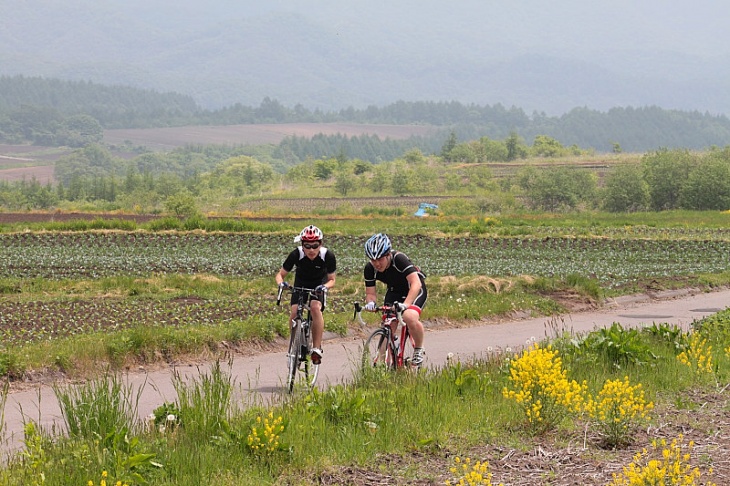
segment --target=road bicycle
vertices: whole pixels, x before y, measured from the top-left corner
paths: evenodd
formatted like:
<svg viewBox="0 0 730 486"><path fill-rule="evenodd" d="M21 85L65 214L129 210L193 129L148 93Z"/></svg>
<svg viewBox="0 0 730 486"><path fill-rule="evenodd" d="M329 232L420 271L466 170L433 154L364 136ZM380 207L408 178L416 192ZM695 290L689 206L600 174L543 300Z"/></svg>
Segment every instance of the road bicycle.
<svg viewBox="0 0 730 486"><path fill-rule="evenodd" d="M372 312L379 312L381 316L380 327L371 333L364 345L362 361L363 368L381 368L390 370L418 368L421 366L411 366L411 362L415 348L413 339L408 330L407 326L402 319L402 313L400 307L396 304L376 307ZM362 325L367 325L362 318L361 311L365 309L357 301L354 305L354 317L357 317Z"/></svg>
<svg viewBox="0 0 730 486"><path fill-rule="evenodd" d="M284 292L297 293L298 297L296 316L290 323L290 341L287 356L288 370L287 387L290 394L293 390L297 379L297 375L301 373L306 384L310 387L314 386L318 375L319 365L312 362L310 354L313 347L311 326L310 305L312 298L316 296L322 301L322 308L326 305L326 293L319 294L313 289L285 285L279 287L277 298L277 305L280 305L281 299Z"/></svg>

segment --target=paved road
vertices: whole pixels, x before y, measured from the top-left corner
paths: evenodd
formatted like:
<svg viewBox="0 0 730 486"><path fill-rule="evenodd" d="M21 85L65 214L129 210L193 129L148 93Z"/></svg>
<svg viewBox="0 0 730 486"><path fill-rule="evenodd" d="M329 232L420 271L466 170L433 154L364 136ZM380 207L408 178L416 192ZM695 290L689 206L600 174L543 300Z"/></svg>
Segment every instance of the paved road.
<svg viewBox="0 0 730 486"><path fill-rule="evenodd" d="M707 293L694 293L690 291L667 292L662 294L626 297L609 303L600 310L548 318L543 317L517 320L466 328L446 329L427 326L426 340L427 366L442 366L450 352L461 361L481 356L490 348L494 350L519 349L533 338L539 340L547 336L553 336L555 330L571 330L577 333L585 332L617 322L626 327L657 323L676 324L686 328L694 321L730 307L730 289ZM268 404L284 398L285 355L283 350L275 353L256 354L249 357L238 356L233 359L230 371L236 382L238 399L243 406L254 404ZM23 446L23 424L31 419L49 431L52 424L62 424L58 403L51 387L45 384L29 389L11 392L6 405L4 435L0 450L4 452L15 451ZM320 369L319 387L345 382L351 377L362 342L362 335L325 341L325 359ZM145 417L165 401L176 402L176 394L171 380L173 368L147 373L130 373L125 378L133 391L142 387L139 402L139 417ZM209 364L202 366L184 366L176 369L184 379L194 378L209 371ZM226 363L223 370L229 371Z"/></svg>

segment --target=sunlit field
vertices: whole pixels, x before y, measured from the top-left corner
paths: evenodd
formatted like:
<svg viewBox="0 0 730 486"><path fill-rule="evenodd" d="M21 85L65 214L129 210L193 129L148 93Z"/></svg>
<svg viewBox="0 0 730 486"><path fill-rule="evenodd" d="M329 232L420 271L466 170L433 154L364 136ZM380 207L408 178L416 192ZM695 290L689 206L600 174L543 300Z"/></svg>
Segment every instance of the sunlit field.
<svg viewBox="0 0 730 486"><path fill-rule="evenodd" d="M30 419L25 429L25 447L0 470L0 484L101 485L370 484L367 478L387 484L491 484L535 485L573 477L585 484L622 484L623 466L638 482L653 454L681 473L682 485L713 485L713 467L725 460L715 447L710 424L722 411L701 403L721 403L730 367L727 316L724 312L687 332L661 323L640 331L619 325L583 336L560 333L516 355L500 353L476 362L457 362L411 374L356 373L350 382L324 389L302 390L278 405L238 404L230 399L238 383L227 373L224 356L216 356L216 343L227 342L234 351L253 341L269 342L287 335L284 312L275 306L273 277L303 224L319 224L338 259L338 283L330 295L327 330L344 335L352 323L352 302L362 299L363 242L372 232L388 231L396 248L408 254L428 274L430 319L447 318L455 325L517 311L547 316L563 312L567 294L597 306L608 296L666 288L692 287L708 289L730 285L730 236L726 213L683 213L658 215L524 215L497 218L384 216L331 220L325 217L252 219L160 218L143 223L110 219L7 225L0 227L0 371L10 385L33 370L60 373L84 383L74 390L55 387L68 436L40 429ZM196 383L177 383L177 400L161 404L149 419L141 421L134 414L134 390L126 389L118 373L136 363L202 353L219 363ZM572 454L571 466L526 453L538 447L552 454ZM594 462L611 463L588 481L582 472ZM545 375L538 385L526 377ZM613 405L632 403L630 411ZM543 474L515 473L521 468Z"/></svg>

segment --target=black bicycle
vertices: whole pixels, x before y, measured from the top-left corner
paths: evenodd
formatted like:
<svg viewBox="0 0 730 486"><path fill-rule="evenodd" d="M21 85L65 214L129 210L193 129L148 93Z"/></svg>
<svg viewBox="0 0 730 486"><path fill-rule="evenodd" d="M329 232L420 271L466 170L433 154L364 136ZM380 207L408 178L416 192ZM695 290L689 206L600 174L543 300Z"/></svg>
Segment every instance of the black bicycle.
<svg viewBox="0 0 730 486"><path fill-rule="evenodd" d="M402 313L398 305L385 305L374 308L372 312L379 312L381 316L380 327L371 333L365 342L363 351L362 364L363 368L381 367L388 370L405 369L412 369L411 362L414 352L414 341L402 319ZM366 325L361 315L361 311L365 309L357 301L354 305L354 313L362 325ZM412 368L421 368L415 366Z"/></svg>
<svg viewBox="0 0 730 486"><path fill-rule="evenodd" d="M289 393L293 391L298 372L302 374L307 385L311 387L315 384L320 366L311 361L310 354L313 347L311 327L310 304L313 297L318 297L322 302L323 309L326 304L326 293L319 294L313 289L285 285L279 287L277 298L277 305L280 305L281 299L284 292L297 293L298 297L296 317L290 323L290 342L287 356L288 364L288 370L287 385Z"/></svg>

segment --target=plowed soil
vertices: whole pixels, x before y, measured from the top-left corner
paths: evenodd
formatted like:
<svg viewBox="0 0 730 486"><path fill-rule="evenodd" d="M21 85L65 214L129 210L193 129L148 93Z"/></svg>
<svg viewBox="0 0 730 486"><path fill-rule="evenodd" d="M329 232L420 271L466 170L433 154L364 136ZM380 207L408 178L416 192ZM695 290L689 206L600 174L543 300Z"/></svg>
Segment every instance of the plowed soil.
<svg viewBox="0 0 730 486"><path fill-rule="evenodd" d="M117 145L129 142L135 145L143 145L155 150L167 150L190 144L222 144L233 145L256 144L277 144L287 136L293 136L310 138L317 134L355 136L366 135L376 135L381 138L404 139L414 135L426 135L434 131L433 127L418 125L400 125L341 123L294 123L290 124L271 124L212 126L198 126L144 129L126 129L104 130L104 142Z"/></svg>
<svg viewBox="0 0 730 486"><path fill-rule="evenodd" d="M79 220L114 219L127 220L132 220L139 224L144 223L159 217L154 215L119 214L115 213L91 213L69 212L51 211L49 212L26 212L22 213L10 212L0 212L0 224L27 223L60 222L65 222Z"/></svg>

